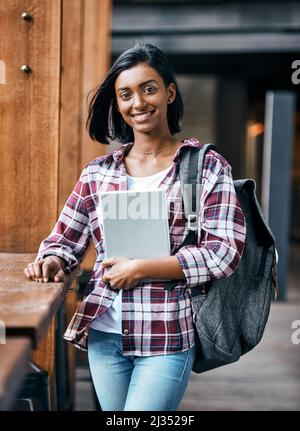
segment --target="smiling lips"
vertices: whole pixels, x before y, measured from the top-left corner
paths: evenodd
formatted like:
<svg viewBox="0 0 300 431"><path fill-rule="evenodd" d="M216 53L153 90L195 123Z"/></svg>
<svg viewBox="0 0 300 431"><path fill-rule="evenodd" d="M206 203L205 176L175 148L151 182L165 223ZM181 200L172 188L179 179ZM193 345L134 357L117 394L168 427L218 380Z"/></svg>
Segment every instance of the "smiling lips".
<svg viewBox="0 0 300 431"><path fill-rule="evenodd" d="M154 111L148 111L146 112L141 113L137 114L134 114L132 115L135 119L137 122L142 122L148 119L152 115Z"/></svg>

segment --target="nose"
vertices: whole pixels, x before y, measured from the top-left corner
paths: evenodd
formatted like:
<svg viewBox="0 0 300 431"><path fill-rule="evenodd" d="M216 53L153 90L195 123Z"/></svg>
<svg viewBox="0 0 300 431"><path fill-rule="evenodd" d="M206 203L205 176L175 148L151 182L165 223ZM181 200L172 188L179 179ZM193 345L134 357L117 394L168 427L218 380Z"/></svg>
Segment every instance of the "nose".
<svg viewBox="0 0 300 431"><path fill-rule="evenodd" d="M143 95L139 93L136 93L134 96L133 104L133 108L139 110L139 109L143 109L146 105L146 103L143 98Z"/></svg>

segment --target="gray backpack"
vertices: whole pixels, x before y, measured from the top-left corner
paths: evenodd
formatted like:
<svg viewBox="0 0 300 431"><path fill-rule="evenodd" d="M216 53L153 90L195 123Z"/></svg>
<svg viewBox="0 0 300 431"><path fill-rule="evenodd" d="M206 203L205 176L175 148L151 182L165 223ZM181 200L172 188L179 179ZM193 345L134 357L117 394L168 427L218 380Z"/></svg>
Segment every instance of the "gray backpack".
<svg viewBox="0 0 300 431"><path fill-rule="evenodd" d="M277 295L277 254L274 237L264 217L255 193L256 183L251 179L234 180L234 186L246 219L246 239L243 254L237 268L233 274L226 278L213 280L206 284L204 295L197 286L192 288L192 301L196 319L194 324L197 352L193 368L194 372L199 373L240 360L240 356L248 352L258 344L262 337L267 322L274 291ZM188 234L179 248L186 245L191 245L197 243L197 216L200 204L200 195L197 191L197 185L201 184L203 160L206 152L210 149L218 150L211 144L206 144L200 148L186 147L181 160L179 172L183 197L185 217L188 221ZM168 288L172 288L173 284L169 284ZM186 184L193 185L186 188Z"/></svg>

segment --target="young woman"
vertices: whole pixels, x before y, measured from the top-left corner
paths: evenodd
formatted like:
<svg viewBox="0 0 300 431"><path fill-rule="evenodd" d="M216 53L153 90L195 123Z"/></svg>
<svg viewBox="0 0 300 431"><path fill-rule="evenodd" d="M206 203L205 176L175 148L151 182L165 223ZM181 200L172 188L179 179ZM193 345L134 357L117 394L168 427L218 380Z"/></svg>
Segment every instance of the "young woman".
<svg viewBox="0 0 300 431"><path fill-rule="evenodd" d="M195 345L191 299L191 287L198 286L212 279L228 276L236 269L242 253L245 237L245 220L234 189L230 164L212 149L205 155L201 197L201 232L198 244L177 249L187 233L187 225L183 211L178 171L181 157L187 147L202 145L195 137L178 141L173 135L181 130L179 124L183 114L183 103L173 72L164 54L155 46L140 42L121 54L110 70L91 101L88 122L88 130L91 138L108 145L110 139L119 141L122 145L116 151L91 161L84 169L50 235L41 243L36 260L24 270L27 277L44 282L61 280L78 266L91 238L98 254L84 300L69 324L64 337L79 348L87 350L91 373L102 410L176 410L185 392L195 357ZM116 258L104 260L103 226L97 215L100 191L133 189L140 190L150 188L164 188L168 200L171 256L158 259L138 259ZM166 290L161 278L178 280L173 290ZM157 280L152 282L142 282L143 278Z"/></svg>

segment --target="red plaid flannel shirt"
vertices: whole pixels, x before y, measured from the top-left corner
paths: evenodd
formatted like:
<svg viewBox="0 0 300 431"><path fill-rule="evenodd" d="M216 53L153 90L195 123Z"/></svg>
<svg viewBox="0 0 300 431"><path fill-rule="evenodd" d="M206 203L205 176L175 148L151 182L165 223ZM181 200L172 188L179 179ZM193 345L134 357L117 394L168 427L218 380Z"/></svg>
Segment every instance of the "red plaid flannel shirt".
<svg viewBox="0 0 300 431"><path fill-rule="evenodd" d="M183 213L182 199L178 169L182 152L186 146L202 146L196 138L184 139L174 157L172 167L168 170L159 187L165 189L168 201L171 253L176 255L185 275L185 280L179 280L171 292L165 289L163 282L140 282L132 290L123 290L122 301L122 338L124 355L147 356L169 354L189 349L195 344L193 324L195 317L191 301L191 287L200 286L210 280L228 276L234 271L238 264L243 251L246 231L245 219L234 188L230 164L220 155L211 149L205 156L200 202L201 231L198 236L198 244L181 248L175 252L187 233L187 223ZM103 272L101 263L104 257L103 227L97 216L100 191L127 190L127 176L123 158L131 144L126 144L110 154L94 159L84 168L51 233L41 244L38 253L38 260L50 254L59 256L68 262L64 272L69 273L78 266L84 255L90 240L94 243L97 256L90 280L85 293L85 297L68 326L64 338L83 350L87 348L88 327L92 320L104 313L112 304L117 292L101 280Z"/></svg>

